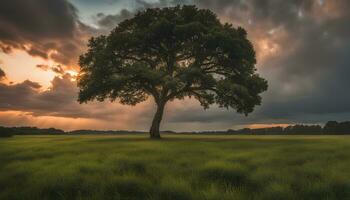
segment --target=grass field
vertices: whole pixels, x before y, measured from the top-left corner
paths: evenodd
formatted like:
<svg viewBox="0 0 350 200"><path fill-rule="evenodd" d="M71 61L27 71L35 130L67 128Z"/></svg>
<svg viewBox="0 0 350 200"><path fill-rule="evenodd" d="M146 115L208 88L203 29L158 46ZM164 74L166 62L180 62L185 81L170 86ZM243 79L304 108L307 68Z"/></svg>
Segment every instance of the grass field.
<svg viewBox="0 0 350 200"><path fill-rule="evenodd" d="M350 199L350 137L344 136L218 136L166 135L162 141L150 141L146 135L131 135L115 136L104 135L100 136L16 136L12 138L0 139L0 199L135 199L176 199L180 200L191 199L323 199Z"/></svg>

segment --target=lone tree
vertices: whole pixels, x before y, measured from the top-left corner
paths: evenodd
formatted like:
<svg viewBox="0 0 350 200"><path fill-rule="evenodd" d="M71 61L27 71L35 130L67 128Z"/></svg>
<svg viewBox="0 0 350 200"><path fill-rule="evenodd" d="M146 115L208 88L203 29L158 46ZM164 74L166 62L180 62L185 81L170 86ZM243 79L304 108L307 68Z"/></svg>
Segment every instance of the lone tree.
<svg viewBox="0 0 350 200"><path fill-rule="evenodd" d="M259 94L267 89L267 81L257 75L255 66L256 62L255 52L251 43L247 38L247 32L241 27L235 28L230 24L221 24L215 13L205 9L199 9L194 6L177 6L165 8L152 8L139 12L132 18L122 22L107 36L103 35L89 40L88 51L80 57L80 63L81 69L78 80L78 85L80 89L78 102L82 103L93 100L103 101L108 98L112 101L117 99L123 104L134 105L146 100L150 95L154 98L157 108L150 130L150 138L160 138L159 129L166 103L175 99L183 99L187 96L196 98L205 109L215 103L222 107L235 109L239 113L247 114L253 111L255 105L259 105L261 101Z"/></svg>

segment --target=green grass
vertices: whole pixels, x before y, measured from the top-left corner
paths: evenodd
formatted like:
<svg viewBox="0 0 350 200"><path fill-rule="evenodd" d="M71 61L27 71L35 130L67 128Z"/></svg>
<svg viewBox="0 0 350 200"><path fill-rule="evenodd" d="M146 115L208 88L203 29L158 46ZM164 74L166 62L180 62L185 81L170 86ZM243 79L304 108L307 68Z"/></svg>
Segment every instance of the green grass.
<svg viewBox="0 0 350 200"><path fill-rule="evenodd" d="M170 199L184 200L189 199L284 199L350 199L350 137L344 136L219 136L167 135L160 141L150 141L146 135L131 135L113 136L103 135L101 136L17 136L10 138L0 139L0 199L157 199L165 200Z"/></svg>

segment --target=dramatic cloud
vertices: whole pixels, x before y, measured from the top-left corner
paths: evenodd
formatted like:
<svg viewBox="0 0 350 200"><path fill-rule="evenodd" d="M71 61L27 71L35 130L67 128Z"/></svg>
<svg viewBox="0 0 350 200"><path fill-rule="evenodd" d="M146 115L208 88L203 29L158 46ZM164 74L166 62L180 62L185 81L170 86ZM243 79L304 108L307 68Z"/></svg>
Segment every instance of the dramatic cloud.
<svg viewBox="0 0 350 200"><path fill-rule="evenodd" d="M309 1L305 0L291 1L256 0L244 1L230 1L226 0L210 1L200 0L192 2L200 7L210 9L217 13L222 21L226 21L245 28L257 51L258 61L258 69L269 82L269 91L264 94L263 103L250 117L245 118L215 109L207 113L203 112L198 108L189 113L199 113L189 115L184 112L178 112L175 121L187 121L196 120L204 122L231 120L232 123L281 122L309 122L314 123L323 122L330 119L350 118L350 96L349 92L350 79L348 78L350 62L348 55L350 51L350 29L348 25L350 18L349 8L350 2L344 0L334 1Z"/></svg>
<svg viewBox="0 0 350 200"><path fill-rule="evenodd" d="M76 65L78 56L84 48L84 38L91 29L91 28L83 24L78 20L76 8L70 3L65 0L37 0L33 1L11 0L2 0L0 3L0 50L6 53L10 53L14 49L19 49L27 51L30 55L37 56L47 59L52 59L59 63L67 65Z"/></svg>

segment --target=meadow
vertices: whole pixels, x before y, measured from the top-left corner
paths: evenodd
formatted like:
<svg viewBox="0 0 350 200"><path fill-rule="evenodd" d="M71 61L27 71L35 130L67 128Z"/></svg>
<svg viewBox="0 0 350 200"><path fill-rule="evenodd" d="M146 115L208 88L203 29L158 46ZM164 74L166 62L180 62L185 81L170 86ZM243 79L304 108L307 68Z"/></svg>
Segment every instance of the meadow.
<svg viewBox="0 0 350 200"><path fill-rule="evenodd" d="M159 199L163 200L172 199L184 200L189 199L300 199L350 199L350 136L232 136L224 135L220 136L202 135L164 135L161 141L149 140L147 135L72 135L70 136L18 136L0 139L0 199L97 199Z"/></svg>

